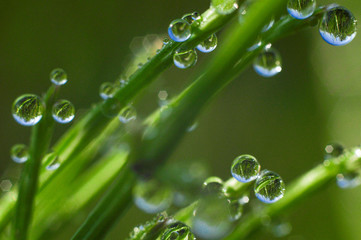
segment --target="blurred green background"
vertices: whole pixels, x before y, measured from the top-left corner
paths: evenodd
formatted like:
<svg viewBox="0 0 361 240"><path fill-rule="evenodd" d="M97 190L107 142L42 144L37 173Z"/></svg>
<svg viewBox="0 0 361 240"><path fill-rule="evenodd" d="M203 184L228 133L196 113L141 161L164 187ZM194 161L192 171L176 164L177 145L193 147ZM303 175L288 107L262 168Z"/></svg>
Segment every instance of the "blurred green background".
<svg viewBox="0 0 361 240"><path fill-rule="evenodd" d="M273 45L281 52L283 60L283 72L277 76L269 79L261 78L250 68L227 87L200 116L197 129L186 136L172 157L171 161L191 160L202 160L208 164L212 174L227 179L230 175L231 162L239 154L247 153L256 156L264 168L272 169L282 175L286 183L322 161L323 148L327 143L336 141L350 147L361 143L361 39L358 35L350 45L336 48L325 43L314 28L285 39ZM62 97L71 100L76 107L79 115L99 100L98 89L102 82L115 80L127 65L131 51L129 46L134 37L150 34L165 34L170 21L192 11L202 12L208 8L210 1L178 0L99 1L60 0L56 1L0 1L0 71L1 99L0 112L2 117L0 127L0 173L1 179L14 179L20 167L10 160L9 151L12 145L18 143L28 143L30 129L16 124L11 115L11 104L16 97L24 93L42 94L50 84L48 74L53 68L60 67L67 71L70 80L62 90ZM314 239L361 239L361 188L346 190L338 189L334 184L318 194L308 199L290 214L289 218L293 228L291 234L284 238L289 240ZM180 70L173 67L168 70L137 99L136 105L140 118L145 117L157 107L157 95L160 90L167 90L171 97L177 94L188 85L195 74L200 71L211 54L199 54L199 63L192 69ZM125 239L132 227L151 217L133 207L109 235L107 239ZM361 19L361 1L345 0L337 3L351 9L357 19ZM56 139L70 126L57 126ZM272 235L259 235L257 239L272 239ZM219 34L219 44L222 45L222 34ZM318 1L320 5L333 1Z"/></svg>

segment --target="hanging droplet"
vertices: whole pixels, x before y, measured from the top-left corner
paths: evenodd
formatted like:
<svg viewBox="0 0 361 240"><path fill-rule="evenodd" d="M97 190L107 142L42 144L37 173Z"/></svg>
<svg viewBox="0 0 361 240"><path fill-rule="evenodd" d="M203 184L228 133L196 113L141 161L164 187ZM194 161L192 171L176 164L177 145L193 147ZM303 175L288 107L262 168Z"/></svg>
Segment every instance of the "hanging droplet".
<svg viewBox="0 0 361 240"><path fill-rule="evenodd" d="M28 147L26 145L22 144L15 144L11 149L11 157L14 162L19 163L23 163L27 161L29 156Z"/></svg>
<svg viewBox="0 0 361 240"><path fill-rule="evenodd" d="M211 0L211 7L215 8L217 12L218 13L223 15L227 15L232 13L236 10L238 9L238 5L237 0L230 0L226 1L222 0Z"/></svg>
<svg viewBox="0 0 361 240"><path fill-rule="evenodd" d="M243 208L243 202L241 200L237 199L238 200L228 200L229 202L229 206L228 204L230 215L230 220L233 221L237 221L242 216Z"/></svg>
<svg viewBox="0 0 361 240"><path fill-rule="evenodd" d="M44 107L39 97L35 95L31 94L24 94L16 99L13 104L12 107L12 114L15 120L20 124L26 126L32 126L38 123L41 119L43 115L44 109Z"/></svg>
<svg viewBox="0 0 361 240"><path fill-rule="evenodd" d="M214 34L213 34L210 36L198 45L197 46L196 48L200 51L204 53L208 53L213 51L217 46L217 36Z"/></svg>
<svg viewBox="0 0 361 240"><path fill-rule="evenodd" d="M269 48L265 48L255 59L253 65L255 71L260 75L264 77L271 77L281 72L282 68L281 57L278 51L271 47Z"/></svg>
<svg viewBox="0 0 361 240"><path fill-rule="evenodd" d="M261 171L260 176L258 177L254 186L254 190L256 197L260 200L265 203L273 203L277 201L283 197L285 192L285 185L282 179L277 173L268 170L265 170Z"/></svg>
<svg viewBox="0 0 361 240"><path fill-rule="evenodd" d="M191 231L190 227L185 224L181 222L177 221L177 222L170 224L164 231L161 236L161 240L194 240L195 238L192 232Z"/></svg>
<svg viewBox="0 0 361 240"><path fill-rule="evenodd" d="M132 105L128 105L128 106L122 109L119 115L119 120L123 123L127 123L131 121L135 120L137 115L136 110Z"/></svg>
<svg viewBox="0 0 361 240"><path fill-rule="evenodd" d="M298 19L305 19L311 16L314 12L316 8L316 0L289 0L287 5L287 9L290 15L295 18Z"/></svg>
<svg viewBox="0 0 361 240"><path fill-rule="evenodd" d="M64 85L67 81L67 76L66 72L62 69L61 68L57 68L53 70L52 70L50 74L50 79L52 83L59 86L60 85Z"/></svg>
<svg viewBox="0 0 361 240"><path fill-rule="evenodd" d="M117 89L115 85L113 83L109 82L105 82L103 83L102 83L99 89L99 94L102 99L106 100L106 99L114 97L114 95Z"/></svg>
<svg viewBox="0 0 361 240"><path fill-rule="evenodd" d="M192 48L191 50L183 51L178 52L178 51L174 54L173 59L175 66L181 69L185 69L194 66L197 61L197 53Z"/></svg>
<svg viewBox="0 0 361 240"><path fill-rule="evenodd" d="M55 121L56 121L63 124L71 122L74 119L75 115L75 109L73 105L70 101L66 100L59 100L53 105L52 110L52 115Z"/></svg>
<svg viewBox="0 0 361 240"><path fill-rule="evenodd" d="M344 189L347 188L353 188L359 186L361 183L361 174L358 172L351 172L347 173L341 173L336 176L337 184L339 187Z"/></svg>
<svg viewBox="0 0 361 240"><path fill-rule="evenodd" d="M53 152L54 153L50 153L45 156L45 160L43 161L48 162L48 165L46 166L46 170L51 171L53 171L59 168L60 166L60 164L59 157Z"/></svg>
<svg viewBox="0 0 361 240"><path fill-rule="evenodd" d="M340 46L345 45L349 43L353 40L356 35L357 20L351 12L347 8L337 6L337 7L332 8L325 12L321 21L319 25L319 31L323 39L328 43L335 46Z"/></svg>
<svg viewBox="0 0 361 240"><path fill-rule="evenodd" d="M140 209L147 213L154 214L165 210L171 205L172 201L172 192L168 187L161 184L156 180L150 180L148 181L139 181L133 189L133 199L136 206Z"/></svg>
<svg viewBox="0 0 361 240"><path fill-rule="evenodd" d="M196 236L206 240L210 239L221 239L228 234L231 228L232 224L227 201L225 198L212 197L208 197L200 200L194 213L194 216L192 224L192 229Z"/></svg>
<svg viewBox="0 0 361 240"><path fill-rule="evenodd" d="M183 42L189 39L191 35L191 26L186 20L182 19L177 19L173 21L172 21L168 29L168 33L171 39L177 42Z"/></svg>
<svg viewBox="0 0 361 240"><path fill-rule="evenodd" d="M338 157L344 152L344 148L341 144L337 143L333 143L326 145L324 155L324 159L326 160Z"/></svg>
<svg viewBox="0 0 361 240"><path fill-rule="evenodd" d="M206 179L207 180L203 183L202 190L202 194L205 195L218 195L222 196L223 195L225 191L223 181L218 177L213 176Z"/></svg>
<svg viewBox="0 0 361 240"><path fill-rule="evenodd" d="M250 155L241 155L234 160L231 169L231 173L234 178L238 181L246 183L255 180L258 176L261 167L256 158Z"/></svg>

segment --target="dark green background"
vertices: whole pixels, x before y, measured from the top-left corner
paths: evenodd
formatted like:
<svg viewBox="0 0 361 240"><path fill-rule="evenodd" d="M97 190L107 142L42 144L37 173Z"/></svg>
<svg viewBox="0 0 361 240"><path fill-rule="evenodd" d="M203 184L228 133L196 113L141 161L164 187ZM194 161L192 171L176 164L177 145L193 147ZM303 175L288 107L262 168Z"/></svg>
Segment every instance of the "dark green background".
<svg viewBox="0 0 361 240"><path fill-rule="evenodd" d="M223 91L200 116L197 130L187 135L173 156L171 160L200 159L210 164L211 173L226 179L230 176L230 166L233 159L240 154L247 153L256 156L264 168L272 169L282 175L286 183L322 161L323 148L328 142L339 141L348 146L358 145L361 141L361 60L361 41L358 37L346 47L333 47L323 42L315 28L285 39L274 45L281 52L283 60L283 72L274 78L267 79L259 77L250 69L240 76ZM14 143L28 143L30 129L16 124L11 115L11 104L16 97L24 93L35 93L40 95L50 84L48 74L53 68L62 67L68 72L69 82L62 90L62 97L73 101L79 115L93 103L99 101L98 88L102 82L114 80L123 71L131 53L129 46L134 37L150 34L165 34L170 21L194 10L202 12L208 8L209 1L180 0L94 1L0 1L0 110L1 116L0 133L0 169L1 179L11 178L19 168L9 157L9 150ZM286 239L294 240L309 239L359 239L361 235L361 189L341 190L333 185L304 202L289 217L294 230ZM202 69L203 65L212 54L199 54L199 63L191 70L169 69L145 92L140 95L136 104L140 118L144 117L157 107L157 94L159 90L166 90L173 96L190 83L191 76ZM151 218L133 208L108 236L108 239L123 239L134 225ZM361 20L361 2L353 0L338 2L351 10ZM59 126L56 133L58 138L69 126ZM260 235L258 239L271 239L266 235ZM219 34L219 44L222 45L222 34ZM318 1L323 4L332 1Z"/></svg>

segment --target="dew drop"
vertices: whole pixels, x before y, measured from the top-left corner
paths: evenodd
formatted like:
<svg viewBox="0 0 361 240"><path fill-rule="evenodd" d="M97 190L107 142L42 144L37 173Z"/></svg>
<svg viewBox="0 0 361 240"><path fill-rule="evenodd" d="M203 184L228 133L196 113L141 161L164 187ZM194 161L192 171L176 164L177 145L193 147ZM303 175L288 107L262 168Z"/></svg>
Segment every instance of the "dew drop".
<svg viewBox="0 0 361 240"><path fill-rule="evenodd" d="M213 34L210 36L198 45L197 46L196 48L201 52L206 53L212 52L217 46L217 36L214 34Z"/></svg>
<svg viewBox="0 0 361 240"><path fill-rule="evenodd" d="M192 225L192 229L195 234L199 237L206 240L210 239L221 239L228 234L232 226L230 212L229 214L228 201L224 198L212 197L208 197L200 200L194 214Z"/></svg>
<svg viewBox="0 0 361 240"><path fill-rule="evenodd" d="M158 213L167 209L171 205L172 201L172 192L168 187L161 184L156 180L151 180L147 181L139 181L133 189L133 199L136 206L140 209L147 213L151 214Z"/></svg>
<svg viewBox="0 0 361 240"><path fill-rule="evenodd" d="M326 145L326 146L324 150L324 158L325 160L334 158L338 157L344 152L344 148L341 144L337 143L333 143Z"/></svg>
<svg viewBox="0 0 361 240"><path fill-rule="evenodd" d="M11 149L11 157L14 162L19 163L23 163L27 161L29 156L28 147L26 145L22 144L15 144Z"/></svg>
<svg viewBox="0 0 361 240"><path fill-rule="evenodd" d="M99 89L99 94L102 99L106 100L106 99L114 97L114 95L117 89L115 85L113 83L109 82L105 82L103 83L102 83Z"/></svg>
<svg viewBox="0 0 361 240"><path fill-rule="evenodd" d="M59 158L55 153L50 153L46 156L45 157L45 161L49 163L46 167L46 170L51 171L53 171L59 168L60 167L60 163Z"/></svg>
<svg viewBox="0 0 361 240"><path fill-rule="evenodd" d="M127 123L136 119L137 114L136 110L132 105L128 105L128 106L122 109L119 115L119 118L120 122L125 123Z"/></svg>
<svg viewBox="0 0 361 240"><path fill-rule="evenodd" d="M187 132L192 132L197 129L198 125L198 122L195 122L187 128Z"/></svg>
<svg viewBox="0 0 361 240"><path fill-rule="evenodd" d="M228 204L230 215L230 219L231 221L235 221L239 220L242 215L243 209L243 202L239 199L235 200L228 200L229 202L229 206Z"/></svg>
<svg viewBox="0 0 361 240"><path fill-rule="evenodd" d="M41 119L43 115L44 109L44 107L39 97L35 95L31 94L24 94L16 99L13 104L12 107L12 114L15 120L20 124L24 126L32 126L38 123Z"/></svg>
<svg viewBox="0 0 361 240"><path fill-rule="evenodd" d="M217 12L218 13L222 15L227 15L232 13L236 10L238 9L238 5L237 0L211 0L211 7L215 8Z"/></svg>
<svg viewBox="0 0 361 240"><path fill-rule="evenodd" d="M316 8L316 0L289 0L287 5L287 9L290 15L295 18L298 19L305 19L311 16L314 12Z"/></svg>
<svg viewBox="0 0 361 240"><path fill-rule="evenodd" d="M212 176L214 177L210 177L205 180L202 187L202 194L205 195L217 195L222 196L225 191L223 181L218 177Z"/></svg>
<svg viewBox="0 0 361 240"><path fill-rule="evenodd" d="M337 185L341 188L345 189L348 188L353 188L358 186L361 185L361 174L357 172L351 172L347 173L341 173L336 176Z"/></svg>
<svg viewBox="0 0 361 240"><path fill-rule="evenodd" d="M191 26L186 20L182 19L177 19L173 21L172 21L168 29L168 33L171 39L177 42L183 42L189 39L191 35Z"/></svg>
<svg viewBox="0 0 361 240"><path fill-rule="evenodd" d="M271 22L269 22L265 25L261 31L263 32L267 32L270 28L271 29L275 22L274 17L272 17L270 21Z"/></svg>
<svg viewBox="0 0 361 240"><path fill-rule="evenodd" d="M269 48L265 48L255 59L253 65L255 71L260 75L264 77L271 77L281 72L282 68L281 57L278 51L271 47Z"/></svg>
<svg viewBox="0 0 361 240"><path fill-rule="evenodd" d="M250 155L241 155L234 160L231 169L231 173L232 175L237 181L246 183L254 180L257 178L260 171L260 167L261 167L256 158Z"/></svg>
<svg viewBox="0 0 361 240"><path fill-rule="evenodd" d="M185 69L194 66L197 61L197 53L192 48L191 50L176 52L173 57L173 59L175 66L181 69Z"/></svg>
<svg viewBox="0 0 361 240"><path fill-rule="evenodd" d="M195 238L192 232L191 231L190 227L185 224L181 222L177 221L177 222L170 224L164 231L161 237L161 240L194 240Z"/></svg>
<svg viewBox="0 0 361 240"><path fill-rule="evenodd" d="M190 24L192 24L194 22L193 15L192 13L188 13L190 14L186 14L181 18L186 21Z"/></svg>
<svg viewBox="0 0 361 240"><path fill-rule="evenodd" d="M265 170L261 171L260 176L258 177L254 186L254 190L256 197L260 200L265 203L273 203L277 201L283 197L285 192L285 185L282 179L277 173L268 170Z"/></svg>
<svg viewBox="0 0 361 240"><path fill-rule="evenodd" d="M75 109L73 105L70 101L66 100L59 100L53 105L52 110L52 115L55 121L56 121L59 123L65 124L70 122L74 119L75 115Z"/></svg>
<svg viewBox="0 0 361 240"><path fill-rule="evenodd" d="M356 35L357 20L351 12L347 8L337 6L332 8L325 12L319 25L319 31L323 39L328 43L335 46L340 46L345 45L349 43L353 40Z"/></svg>
<svg viewBox="0 0 361 240"><path fill-rule="evenodd" d="M52 83L59 86L64 84L67 83L67 76L66 72L63 69L59 68L55 68L57 69L52 70L50 74L50 79Z"/></svg>
<svg viewBox="0 0 361 240"><path fill-rule="evenodd" d="M168 38L164 38L163 41L163 46L167 45L170 41L170 39Z"/></svg>

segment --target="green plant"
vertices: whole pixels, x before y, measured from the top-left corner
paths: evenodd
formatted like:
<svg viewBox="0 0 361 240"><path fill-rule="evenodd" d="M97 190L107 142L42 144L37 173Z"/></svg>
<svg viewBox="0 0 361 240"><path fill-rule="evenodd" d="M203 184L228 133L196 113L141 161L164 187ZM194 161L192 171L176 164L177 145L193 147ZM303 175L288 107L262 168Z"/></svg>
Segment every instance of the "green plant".
<svg viewBox="0 0 361 240"><path fill-rule="evenodd" d="M276 0L256 1L242 18L240 23L232 20L240 17L235 5L237 1L212 1L213 6L202 15L202 20L195 17L190 38L184 42L170 41L153 57L128 77L128 83L120 87L114 86L115 90L111 96L91 110L60 139L53 149L60 162L60 168L52 172L45 169L50 160L42 160L49 147L53 123L51 111L58 87L51 87L44 99L46 108L44 116L33 129L28 162L26 163L18 189L20 193L16 202L7 195L0 200L3 211L0 215L0 229L6 229L14 211L13 239L42 238L48 237L47 228L53 222L65 223L76 212L102 194L102 198L86 220L74 235L73 239L101 239L132 203L132 190L137 181L137 176L146 179L159 175L158 171L185 133L187 128L193 124L199 114L210 101L214 97L258 56L261 56L266 45L303 28L315 25L328 9L320 8L308 19L299 21L287 16L280 19L267 31L261 31L271 19L279 16L287 4L286 0ZM220 45L220 49L191 85L169 103L151 115L143 122L129 122L127 129L116 118L119 112L126 108L133 98L163 71L172 64L173 54L192 49L230 22L227 38ZM329 161L327 166L321 165L307 173L288 188L284 198L264 209L262 213L251 214L247 219L238 223L238 228L226 238L233 239L245 237L261 225L263 215L276 216L308 194L322 186L341 172L354 172L359 170L360 158L358 149L353 149L338 158ZM169 228L175 228L175 233L185 226L173 226L175 220L167 216L161 216L162 219L149 224L149 228L140 239L156 239L159 234L168 234ZM236 182L231 179L224 185L229 198L236 198L247 192L249 185ZM175 219L189 224L191 214L196 203L175 214ZM120 141L111 141L112 147L107 144L114 135L119 139L122 132L131 149L120 148ZM30 232L34 200L43 207L34 213L34 226L40 226ZM107 154L93 164L92 157L102 150L102 146L106 146ZM67 207L61 207L58 219L51 219L52 212L59 208L64 200ZM261 37L261 43L251 51L246 50L256 42ZM273 56L260 57L267 64ZM352 24L345 35L354 34ZM87 189L90 183L93 189ZM57 191L60 185L63 191ZM45 224L39 225L46 218Z"/></svg>

